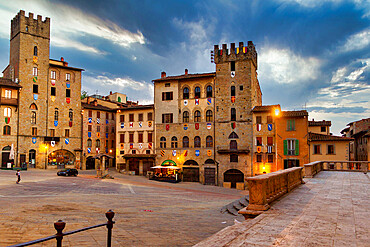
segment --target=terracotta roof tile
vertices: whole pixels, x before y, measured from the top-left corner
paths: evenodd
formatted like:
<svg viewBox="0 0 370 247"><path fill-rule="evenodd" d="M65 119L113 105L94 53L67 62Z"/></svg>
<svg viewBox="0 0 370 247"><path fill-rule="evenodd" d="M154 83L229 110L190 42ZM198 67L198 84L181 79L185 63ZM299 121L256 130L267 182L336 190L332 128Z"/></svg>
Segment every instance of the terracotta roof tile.
<svg viewBox="0 0 370 247"><path fill-rule="evenodd" d="M309 126L331 126L331 121L327 121L323 120L324 121L308 121Z"/></svg>
<svg viewBox="0 0 370 247"><path fill-rule="evenodd" d="M1 77L0 78L0 85L2 86L6 86L18 88L22 88L23 87L18 84L14 82L10 79L5 78Z"/></svg>
<svg viewBox="0 0 370 247"><path fill-rule="evenodd" d="M252 110L252 112L267 112L272 111L277 108L280 108L280 105L264 105L262 106L255 106Z"/></svg>
<svg viewBox="0 0 370 247"><path fill-rule="evenodd" d="M281 117L293 117L308 116L308 112L305 110L302 110L298 111L282 111L281 113Z"/></svg>
<svg viewBox="0 0 370 247"><path fill-rule="evenodd" d="M215 77L215 72L210 72L212 73L204 73L196 74L192 74L173 76L168 76L161 78L153 80L153 82L158 82L172 80L189 79L195 78L210 77Z"/></svg>
<svg viewBox="0 0 370 247"><path fill-rule="evenodd" d="M353 138L343 137L340 136L326 135L314 133L309 132L309 141L349 141L354 140Z"/></svg>

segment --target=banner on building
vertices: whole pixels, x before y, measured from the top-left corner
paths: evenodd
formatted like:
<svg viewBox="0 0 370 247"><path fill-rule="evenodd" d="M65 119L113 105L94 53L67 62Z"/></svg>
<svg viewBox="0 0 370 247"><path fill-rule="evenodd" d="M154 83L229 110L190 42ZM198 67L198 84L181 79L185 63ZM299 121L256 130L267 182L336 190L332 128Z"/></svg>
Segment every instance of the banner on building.
<svg viewBox="0 0 370 247"><path fill-rule="evenodd" d="M261 131L262 125L261 124L257 124L256 127L257 127L257 131Z"/></svg>

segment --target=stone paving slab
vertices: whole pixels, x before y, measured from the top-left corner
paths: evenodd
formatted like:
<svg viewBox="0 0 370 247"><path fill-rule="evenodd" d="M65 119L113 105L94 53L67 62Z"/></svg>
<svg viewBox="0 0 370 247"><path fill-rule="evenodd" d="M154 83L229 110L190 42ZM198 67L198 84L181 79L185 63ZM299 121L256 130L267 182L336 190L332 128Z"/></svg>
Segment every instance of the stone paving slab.
<svg viewBox="0 0 370 247"><path fill-rule="evenodd" d="M356 172L336 172L327 171L318 173L314 178L304 179L306 184L302 185L273 203L271 209L253 219L246 220L239 224L228 227L196 245L197 247L224 246L326 246L370 246L370 179L368 175Z"/></svg>

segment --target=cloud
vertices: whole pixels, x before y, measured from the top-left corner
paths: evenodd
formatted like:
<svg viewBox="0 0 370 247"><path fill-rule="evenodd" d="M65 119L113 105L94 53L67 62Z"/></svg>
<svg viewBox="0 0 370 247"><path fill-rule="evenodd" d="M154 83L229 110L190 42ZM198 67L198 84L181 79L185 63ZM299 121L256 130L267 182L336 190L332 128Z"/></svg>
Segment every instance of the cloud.
<svg viewBox="0 0 370 247"><path fill-rule="evenodd" d="M340 52L350 52L358 50L361 50L369 46L370 44L370 29L367 29L360 32L350 36L346 39L346 42L342 46L337 49Z"/></svg>

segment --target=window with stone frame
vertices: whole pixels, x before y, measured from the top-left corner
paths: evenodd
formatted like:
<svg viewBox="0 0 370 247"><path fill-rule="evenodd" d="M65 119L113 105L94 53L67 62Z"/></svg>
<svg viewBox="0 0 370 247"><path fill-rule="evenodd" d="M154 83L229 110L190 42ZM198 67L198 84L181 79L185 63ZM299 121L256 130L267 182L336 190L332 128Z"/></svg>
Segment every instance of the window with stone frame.
<svg viewBox="0 0 370 247"><path fill-rule="evenodd" d="M56 87L51 87L51 96L56 96Z"/></svg>
<svg viewBox="0 0 370 247"><path fill-rule="evenodd" d="M321 154L321 145L318 144L314 144L313 147L313 154Z"/></svg>
<svg viewBox="0 0 370 247"><path fill-rule="evenodd" d="M143 113L139 113L138 116L138 121L142 122L143 120Z"/></svg>
<svg viewBox="0 0 370 247"><path fill-rule="evenodd" d="M11 127L7 125L6 124L3 128L3 135L11 135Z"/></svg>
<svg viewBox="0 0 370 247"><path fill-rule="evenodd" d="M33 56L38 56L38 51L37 46L34 46L34 51Z"/></svg>
<svg viewBox="0 0 370 247"><path fill-rule="evenodd" d="M196 110L194 113L194 122L201 122L201 114L199 110Z"/></svg>
<svg viewBox="0 0 370 247"><path fill-rule="evenodd" d="M194 146L195 148L199 147L200 149L201 145L201 138L198 136L197 135L194 139Z"/></svg>
<svg viewBox="0 0 370 247"><path fill-rule="evenodd" d="M92 125L88 125L88 131L91 132L92 130Z"/></svg>
<svg viewBox="0 0 370 247"><path fill-rule="evenodd" d="M183 148L189 148L189 138L186 136L184 136L183 139Z"/></svg>
<svg viewBox="0 0 370 247"><path fill-rule="evenodd" d="M125 134L120 134L120 143L124 143L125 141Z"/></svg>
<svg viewBox="0 0 370 247"><path fill-rule="evenodd" d="M88 117L92 117L92 111L90 109L88 112Z"/></svg>
<svg viewBox="0 0 370 247"><path fill-rule="evenodd" d="M166 148L166 138L165 137L161 137L160 140L160 148Z"/></svg>
<svg viewBox="0 0 370 247"><path fill-rule="evenodd" d="M55 108L54 115L54 121L58 121L59 117L59 113L58 108Z"/></svg>
<svg viewBox="0 0 370 247"><path fill-rule="evenodd" d="M230 162L238 162L238 155L236 154L230 154Z"/></svg>
<svg viewBox="0 0 370 247"><path fill-rule="evenodd" d="M4 109L4 117L11 117L12 113L12 112L11 108L7 107L5 108Z"/></svg>
<svg viewBox="0 0 370 247"><path fill-rule="evenodd" d="M71 97L71 90L70 89L66 89L66 97L69 98Z"/></svg>
<svg viewBox="0 0 370 247"><path fill-rule="evenodd" d="M52 70L51 71L50 78L52 79L56 79L56 71Z"/></svg>
<svg viewBox="0 0 370 247"><path fill-rule="evenodd" d="M262 162L262 154L257 154L256 157L257 162L260 163Z"/></svg>
<svg viewBox="0 0 370 247"><path fill-rule="evenodd" d="M97 139L96 142L96 147L99 148L100 146L100 139Z"/></svg>
<svg viewBox="0 0 370 247"><path fill-rule="evenodd" d="M173 92L162 92L162 101L168 101L173 100Z"/></svg>
<svg viewBox="0 0 370 247"><path fill-rule="evenodd" d="M230 91L231 89L231 95L232 97L236 96L236 93L235 86L231 86Z"/></svg>
<svg viewBox="0 0 370 247"><path fill-rule="evenodd" d="M152 121L153 117L153 115L150 111L147 115L148 120L147 118L148 121Z"/></svg>
<svg viewBox="0 0 370 247"><path fill-rule="evenodd" d="M65 137L69 137L70 135L70 130L69 129L65 129Z"/></svg>
<svg viewBox="0 0 370 247"><path fill-rule="evenodd" d="M36 124L36 119L37 115L36 111L32 111L31 114L31 124Z"/></svg>
<svg viewBox="0 0 370 247"><path fill-rule="evenodd" d="M34 84L33 85L33 92L34 94L38 94L39 93L38 90L38 85Z"/></svg>
<svg viewBox="0 0 370 247"><path fill-rule="evenodd" d="M262 116L256 116L256 124L262 124Z"/></svg>
<svg viewBox="0 0 370 247"><path fill-rule="evenodd" d="M132 143L134 142L134 133L129 133L129 142Z"/></svg>
<svg viewBox="0 0 370 247"><path fill-rule="evenodd" d="M201 91L200 87L195 87L194 92L196 100L197 99L201 97Z"/></svg>
<svg viewBox="0 0 370 247"><path fill-rule="evenodd" d="M66 81L70 81L71 79L71 74L70 73L66 73Z"/></svg>
<svg viewBox="0 0 370 247"><path fill-rule="evenodd" d="M100 132L100 126L98 124L97 128L97 132Z"/></svg>
<svg viewBox="0 0 370 247"><path fill-rule="evenodd" d="M237 145L237 141L235 140L231 140L229 144L230 151L231 150L237 150L238 149Z"/></svg>
<svg viewBox="0 0 370 247"><path fill-rule="evenodd" d="M335 146L332 144L328 144L327 147L327 154L332 155L336 154L335 153Z"/></svg>
<svg viewBox="0 0 370 247"><path fill-rule="evenodd" d="M173 123L173 113L165 113L167 114L162 114L162 123Z"/></svg>
<svg viewBox="0 0 370 247"><path fill-rule="evenodd" d="M207 136L206 139L206 147L213 147L213 137L211 136Z"/></svg>
<svg viewBox="0 0 370 247"><path fill-rule="evenodd" d="M267 116L267 123L273 123L272 118L272 116Z"/></svg>
<svg viewBox="0 0 370 247"><path fill-rule="evenodd" d="M236 121L236 109L235 108L231 108L231 121Z"/></svg>
<svg viewBox="0 0 370 247"><path fill-rule="evenodd" d="M171 139L171 148L177 148L178 146L178 141L176 136L173 136Z"/></svg>
<svg viewBox="0 0 370 247"><path fill-rule="evenodd" d="M98 118L102 117L100 115L100 111L97 111L97 118Z"/></svg>
<svg viewBox="0 0 370 247"><path fill-rule="evenodd" d="M268 163L274 163L274 155L272 154L268 154Z"/></svg>
<svg viewBox="0 0 370 247"><path fill-rule="evenodd" d="M37 127L32 127L32 136L37 136Z"/></svg>
<svg viewBox="0 0 370 247"><path fill-rule="evenodd" d="M124 122L125 118L125 115L120 115L120 122Z"/></svg>
<svg viewBox="0 0 370 247"><path fill-rule="evenodd" d="M91 139L87 139L87 147L92 147L92 140Z"/></svg>
<svg viewBox="0 0 370 247"><path fill-rule="evenodd" d="M262 137L256 137L256 145L258 146L262 146Z"/></svg>
<svg viewBox="0 0 370 247"><path fill-rule="evenodd" d="M208 122L212 122L213 120L213 114L212 110L207 110L206 113L206 121Z"/></svg>
<svg viewBox="0 0 370 247"><path fill-rule="evenodd" d="M188 111L184 111L183 114L183 121L184 123L188 123L189 121L189 112Z"/></svg>
<svg viewBox="0 0 370 247"><path fill-rule="evenodd" d="M213 90L211 85L209 85L209 87L208 85L206 89L207 97L208 98L209 98L213 96Z"/></svg>
<svg viewBox="0 0 370 247"><path fill-rule="evenodd" d="M7 99L11 99L12 91L10 90L5 90L5 96L3 96Z"/></svg>
<svg viewBox="0 0 370 247"><path fill-rule="evenodd" d="M71 121L72 123L73 119L73 109L69 109L69 121Z"/></svg>
<svg viewBox="0 0 370 247"><path fill-rule="evenodd" d="M183 99L189 99L189 88L187 87L186 86L183 90Z"/></svg>
<svg viewBox="0 0 370 247"><path fill-rule="evenodd" d="M33 76L38 76L38 68L37 67L33 67Z"/></svg>
<svg viewBox="0 0 370 247"><path fill-rule="evenodd" d="M321 132L326 132L326 126L321 126Z"/></svg>
<svg viewBox="0 0 370 247"><path fill-rule="evenodd" d="M129 114L129 122L134 122L134 114Z"/></svg>
<svg viewBox="0 0 370 247"><path fill-rule="evenodd" d="M49 132L51 137L55 137L55 129L50 129L50 131Z"/></svg>
<svg viewBox="0 0 370 247"><path fill-rule="evenodd" d="M143 143L143 132L139 132L138 135L138 141L139 143Z"/></svg>
<svg viewBox="0 0 370 247"><path fill-rule="evenodd" d="M153 143L153 133L152 132L148 132L147 135L147 142L151 143L152 141Z"/></svg>

